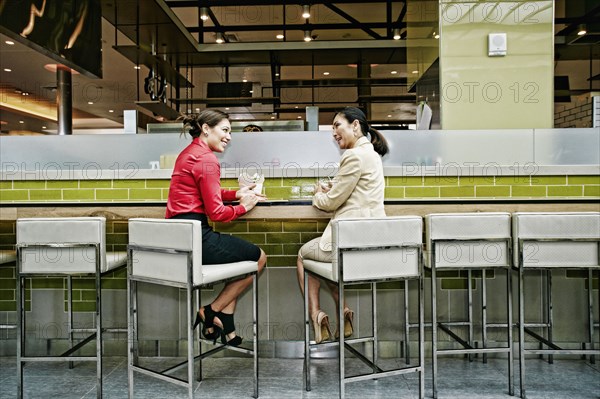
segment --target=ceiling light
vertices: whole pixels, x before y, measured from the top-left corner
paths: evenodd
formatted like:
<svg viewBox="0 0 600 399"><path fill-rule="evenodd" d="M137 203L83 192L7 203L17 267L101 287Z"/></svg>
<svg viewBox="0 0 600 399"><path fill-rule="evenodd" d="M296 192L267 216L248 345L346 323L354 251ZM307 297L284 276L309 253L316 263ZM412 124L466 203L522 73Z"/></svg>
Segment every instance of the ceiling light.
<svg viewBox="0 0 600 399"><path fill-rule="evenodd" d="M200 108L197 108L195 109L197 113L198 112L200 111Z"/></svg>
<svg viewBox="0 0 600 399"><path fill-rule="evenodd" d="M138 69L137 70L141 69L141 66L136 65L135 67L134 65L134 69Z"/></svg>
<svg viewBox="0 0 600 399"><path fill-rule="evenodd" d="M312 41L311 32L310 30L305 30L304 33L304 40L305 42L309 42Z"/></svg>
<svg viewBox="0 0 600 399"><path fill-rule="evenodd" d="M395 40L399 40L401 37L400 33L400 29L398 28L394 28L393 31L393 39Z"/></svg>
<svg viewBox="0 0 600 399"><path fill-rule="evenodd" d="M217 32L216 35L216 43L220 44L224 43L224 41L223 34L221 32Z"/></svg>
<svg viewBox="0 0 600 399"><path fill-rule="evenodd" d="M273 116L269 117L272 119L275 119L275 117Z"/></svg>
<svg viewBox="0 0 600 399"><path fill-rule="evenodd" d="M390 114L388 114L387 117L390 118L393 116Z"/></svg>
<svg viewBox="0 0 600 399"><path fill-rule="evenodd" d="M420 72L417 70L413 70L412 72L413 74L417 74Z"/></svg>
<svg viewBox="0 0 600 399"><path fill-rule="evenodd" d="M434 31L434 37L435 39L439 39L440 37L439 33L435 33Z"/></svg>
<svg viewBox="0 0 600 399"><path fill-rule="evenodd" d="M284 35L282 34L277 34L276 37L278 39L284 39Z"/></svg>
<svg viewBox="0 0 600 399"><path fill-rule="evenodd" d="M42 126L42 129L47 129L47 127L46 126Z"/></svg>
<svg viewBox="0 0 600 399"><path fill-rule="evenodd" d="M227 107L226 106L225 110L229 110L231 108Z"/></svg>
<svg viewBox="0 0 600 399"><path fill-rule="evenodd" d="M113 113L115 111L111 109L108 110L109 113Z"/></svg>
<svg viewBox="0 0 600 399"><path fill-rule="evenodd" d="M578 28L578 32L577 35L582 36L587 34L586 24L580 24Z"/></svg>
<svg viewBox="0 0 600 399"><path fill-rule="evenodd" d="M281 75L279 73L275 73L276 78L277 77Z"/></svg>
<svg viewBox="0 0 600 399"><path fill-rule="evenodd" d="M14 45L15 43L13 41L7 40L4 42L8 45Z"/></svg>
<svg viewBox="0 0 600 399"><path fill-rule="evenodd" d="M323 75L327 76L331 73L328 72L323 72Z"/></svg>
<svg viewBox="0 0 600 399"><path fill-rule="evenodd" d="M4 71L6 72L10 72L13 71L9 68L4 68Z"/></svg>
<svg viewBox="0 0 600 399"><path fill-rule="evenodd" d="M20 124L24 124L24 121L20 120L19 122Z"/></svg>
<svg viewBox="0 0 600 399"><path fill-rule="evenodd" d="M247 79L242 79L242 82L246 83L247 81Z"/></svg>
<svg viewBox="0 0 600 399"><path fill-rule="evenodd" d="M88 101L89 106L90 105L91 105L95 104L91 101Z"/></svg>
<svg viewBox="0 0 600 399"><path fill-rule="evenodd" d="M394 70L389 73L393 74L397 74L397 71Z"/></svg>
<svg viewBox="0 0 600 399"><path fill-rule="evenodd" d="M202 21L207 21L209 17L208 14L208 9L205 7L201 7L200 12L200 17Z"/></svg>
<svg viewBox="0 0 600 399"><path fill-rule="evenodd" d="M302 117L301 116L297 116L297 119L301 119Z"/></svg>
<svg viewBox="0 0 600 399"><path fill-rule="evenodd" d="M310 18L310 5L303 5L302 7L303 11L302 13L302 17L306 19Z"/></svg>
<svg viewBox="0 0 600 399"><path fill-rule="evenodd" d="M252 94L253 92L253 90L250 90L249 93Z"/></svg>

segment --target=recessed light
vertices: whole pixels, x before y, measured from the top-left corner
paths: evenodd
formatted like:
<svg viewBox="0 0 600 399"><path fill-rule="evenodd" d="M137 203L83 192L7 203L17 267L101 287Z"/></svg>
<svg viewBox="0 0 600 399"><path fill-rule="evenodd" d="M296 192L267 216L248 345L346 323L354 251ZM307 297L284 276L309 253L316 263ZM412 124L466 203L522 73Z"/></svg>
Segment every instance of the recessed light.
<svg viewBox="0 0 600 399"><path fill-rule="evenodd" d="M113 113L115 111L111 109L108 110L109 113Z"/></svg>
<svg viewBox="0 0 600 399"><path fill-rule="evenodd" d="M301 116L297 116L297 119L301 119L302 117Z"/></svg>
<svg viewBox="0 0 600 399"><path fill-rule="evenodd" d="M21 92L22 96L29 96L29 93L27 92L22 92L22 94Z"/></svg>
<svg viewBox="0 0 600 399"><path fill-rule="evenodd" d="M417 74L420 72L417 70L413 70L412 72L413 74Z"/></svg>
<svg viewBox="0 0 600 399"><path fill-rule="evenodd" d="M277 34L276 37L278 39L284 39L284 35L282 34Z"/></svg>
<svg viewBox="0 0 600 399"><path fill-rule="evenodd" d="M95 104L91 101L88 101L89 106L90 105L91 105Z"/></svg>
<svg viewBox="0 0 600 399"><path fill-rule="evenodd" d="M252 94L253 92L253 90L250 90L249 93Z"/></svg>
<svg viewBox="0 0 600 399"><path fill-rule="evenodd" d="M398 72L394 70L395 71L391 71L391 74L397 74Z"/></svg>
<svg viewBox="0 0 600 399"><path fill-rule="evenodd" d="M276 78L277 77L281 75L279 73L275 73Z"/></svg>
<svg viewBox="0 0 600 399"><path fill-rule="evenodd" d="M11 72L13 71L9 68L4 68L3 70L6 72Z"/></svg>
<svg viewBox="0 0 600 399"><path fill-rule="evenodd" d="M46 126L42 126L42 129L46 129L47 127Z"/></svg>
<svg viewBox="0 0 600 399"><path fill-rule="evenodd" d="M225 110L229 110L231 108L227 107L226 106Z"/></svg>
<svg viewBox="0 0 600 399"><path fill-rule="evenodd" d="M24 124L24 121L22 120L19 121L20 124Z"/></svg>
<svg viewBox="0 0 600 399"><path fill-rule="evenodd" d="M323 72L323 75L327 76L331 73L328 72Z"/></svg>
<svg viewBox="0 0 600 399"><path fill-rule="evenodd" d="M195 109L197 113L198 112L200 111L200 108L197 108Z"/></svg>
<svg viewBox="0 0 600 399"><path fill-rule="evenodd" d="M275 119L275 117L273 116L269 117L272 119Z"/></svg>
<svg viewBox="0 0 600 399"><path fill-rule="evenodd" d="M295 105L295 109L298 109L300 107L296 106Z"/></svg>
<svg viewBox="0 0 600 399"><path fill-rule="evenodd" d="M390 118L393 116L390 114L388 114L387 117Z"/></svg>
<svg viewBox="0 0 600 399"><path fill-rule="evenodd" d="M246 83L247 81L247 79L243 79L242 82Z"/></svg>
<svg viewBox="0 0 600 399"><path fill-rule="evenodd" d="M4 42L8 45L14 45L15 43L13 41L7 40Z"/></svg>
<svg viewBox="0 0 600 399"><path fill-rule="evenodd" d="M136 65L135 67L134 65L134 69L139 69L137 70L141 69L141 66Z"/></svg>
<svg viewBox="0 0 600 399"><path fill-rule="evenodd" d="M436 33L435 35L434 33L434 38L437 39L441 38L440 37L440 35Z"/></svg>

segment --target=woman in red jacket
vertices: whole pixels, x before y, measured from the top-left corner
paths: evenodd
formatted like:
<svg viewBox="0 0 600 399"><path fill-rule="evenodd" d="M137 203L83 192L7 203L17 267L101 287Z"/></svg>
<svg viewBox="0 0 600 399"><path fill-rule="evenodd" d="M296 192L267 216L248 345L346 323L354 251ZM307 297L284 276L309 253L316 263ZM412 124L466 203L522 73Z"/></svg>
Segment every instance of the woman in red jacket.
<svg viewBox="0 0 600 399"><path fill-rule="evenodd" d="M258 246L231 235L214 232L208 222L208 218L214 222L229 222L238 218L252 209L261 198L252 191L253 186L244 187L236 191L222 189L220 183L220 165L214 152L223 152L231 140L231 126L227 114L217 110L206 109L199 113L184 117L183 122L193 140L179 155L175 164L170 185L167 207L166 218L198 220L202 222L202 264L218 264L245 261L257 261L259 274L266 264L266 254ZM202 333L206 339L216 340L220 336L223 343L237 347L243 340L236 335L233 315L238 297L252 282L252 276L227 283L213 302L200 308L194 326L203 323ZM239 199L239 205L225 205L222 201L233 201Z"/></svg>

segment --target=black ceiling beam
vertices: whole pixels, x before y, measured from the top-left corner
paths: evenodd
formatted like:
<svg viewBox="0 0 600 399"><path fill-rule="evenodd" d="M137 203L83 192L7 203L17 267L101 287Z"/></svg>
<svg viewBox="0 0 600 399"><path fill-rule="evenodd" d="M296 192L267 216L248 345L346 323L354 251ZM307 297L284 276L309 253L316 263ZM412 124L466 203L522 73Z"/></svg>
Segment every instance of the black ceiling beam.
<svg viewBox="0 0 600 399"><path fill-rule="evenodd" d="M290 79L274 80L272 85L282 88L323 86L324 87L344 87L369 86L407 86L407 78L403 77L399 78L342 78L320 79L306 79L294 80Z"/></svg>
<svg viewBox="0 0 600 399"><path fill-rule="evenodd" d="M365 32L375 39L382 39L383 37L364 25L353 17L331 3L327 2L328 3L324 3L325 6L344 18L349 21L357 27ZM386 29L388 25L386 22Z"/></svg>
<svg viewBox="0 0 600 399"><path fill-rule="evenodd" d="M285 0L284 5L281 0L203 0L203 1L202 7L215 7L238 6L267 6L271 5L275 6L288 5L303 5L308 4L313 5L330 3L330 0ZM172 0L165 3L171 8L186 7L198 7L198 0L188 0L176 1ZM365 0L335 0L334 2L338 4L350 4L365 3ZM368 3L386 3L388 0L372 0ZM395 1L401 3L406 3L406 0Z"/></svg>
<svg viewBox="0 0 600 399"><path fill-rule="evenodd" d="M579 24L584 23L594 23L598 21L598 17L597 14L600 14L600 6L597 6L582 16L573 18L574 17L566 18L555 18L555 24L570 24L559 32L554 35L557 36L565 36L573 32L577 29Z"/></svg>
<svg viewBox="0 0 600 399"><path fill-rule="evenodd" d="M280 31L284 29L289 30L321 30L364 29L351 23L343 23L313 24L309 23L307 24L288 24L266 25L229 25L225 27L205 27L201 29L205 32L220 32L225 31L229 32L242 31ZM363 27L375 29L384 29L388 27L388 24L384 22L377 22L373 23L360 23ZM196 33L200 31L200 27L187 27L188 31L192 33ZM404 27L407 25L403 22L400 27ZM382 37L378 35L380 40Z"/></svg>

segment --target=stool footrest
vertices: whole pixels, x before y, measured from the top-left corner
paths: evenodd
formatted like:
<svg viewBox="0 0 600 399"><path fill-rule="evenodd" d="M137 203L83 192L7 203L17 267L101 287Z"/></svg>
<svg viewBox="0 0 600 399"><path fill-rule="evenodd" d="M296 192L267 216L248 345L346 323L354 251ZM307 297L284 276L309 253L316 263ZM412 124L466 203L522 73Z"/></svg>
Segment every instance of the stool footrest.
<svg viewBox="0 0 600 399"><path fill-rule="evenodd" d="M88 343L94 339L96 339L96 333L91 334L91 335L79 342L61 355L63 357L67 357L71 354L75 352Z"/></svg>
<svg viewBox="0 0 600 399"><path fill-rule="evenodd" d="M531 336L542 343L546 345L554 350L563 350L563 349L552 342L543 337L529 329L530 328L524 328L524 331Z"/></svg>
<svg viewBox="0 0 600 399"><path fill-rule="evenodd" d="M142 374L154 377L159 379L165 381L187 388L190 384L186 381L176 377L164 375L159 372L154 371L140 366L130 366L132 371L138 372Z"/></svg>
<svg viewBox="0 0 600 399"><path fill-rule="evenodd" d="M554 349L550 349L532 350L524 349L524 353L529 354L535 354L539 355L550 354L561 354L570 355L568 354L577 355L600 355L600 350L584 349L579 350L575 349L574 350L566 349L562 349L558 350Z"/></svg>
<svg viewBox="0 0 600 399"><path fill-rule="evenodd" d="M467 354L490 353L503 353L511 351L511 348L507 347L500 347L496 348L484 348L462 349L454 349L438 350L436 351L438 355L443 354Z"/></svg>
<svg viewBox="0 0 600 399"><path fill-rule="evenodd" d="M68 357L60 356L62 357L50 356L44 356L30 357L20 356L20 363L35 362L61 362L84 361L92 361L97 362L97 357L93 356L80 356Z"/></svg>
<svg viewBox="0 0 600 399"><path fill-rule="evenodd" d="M364 374L356 376L349 377L345 377L343 381L350 382L368 380L377 379L397 375L423 371L423 366L418 366L416 367L409 367L401 369L392 370L375 373L369 374Z"/></svg>

